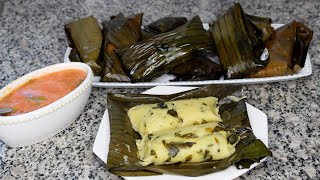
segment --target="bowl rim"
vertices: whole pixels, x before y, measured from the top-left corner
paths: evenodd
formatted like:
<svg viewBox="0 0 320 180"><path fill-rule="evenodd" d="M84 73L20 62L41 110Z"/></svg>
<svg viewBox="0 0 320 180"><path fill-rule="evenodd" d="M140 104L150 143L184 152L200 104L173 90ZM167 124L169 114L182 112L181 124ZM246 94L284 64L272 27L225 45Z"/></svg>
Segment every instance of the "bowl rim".
<svg viewBox="0 0 320 180"><path fill-rule="evenodd" d="M94 75L91 69L87 64L78 62L71 62L69 63L60 63L44 67L26 74L26 75L22 76L11 82L4 87L0 91L0 98L1 98L12 92L14 90L18 88L26 82L32 78L58 71L68 69L80 69L86 71L87 75L84 81L77 87L69 93L57 100L53 102L48 105L33 111L26 113L13 116L0 116L0 125L9 125L21 123L35 120L54 112L60 109L66 105L70 103L86 91L92 84Z"/></svg>

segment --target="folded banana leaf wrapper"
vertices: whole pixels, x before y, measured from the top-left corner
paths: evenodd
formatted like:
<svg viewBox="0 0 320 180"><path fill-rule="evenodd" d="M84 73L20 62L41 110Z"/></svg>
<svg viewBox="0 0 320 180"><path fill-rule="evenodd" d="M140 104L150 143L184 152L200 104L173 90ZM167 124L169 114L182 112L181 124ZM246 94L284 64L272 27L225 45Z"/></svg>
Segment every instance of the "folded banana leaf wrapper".
<svg viewBox="0 0 320 180"><path fill-rule="evenodd" d="M185 24L187 21L188 20L184 17L164 17L144 27L147 32L152 32L156 34L158 34L170 31L180 26Z"/></svg>
<svg viewBox="0 0 320 180"><path fill-rule="evenodd" d="M102 78L101 76L101 81L104 82L130 82L130 79L125 72L123 68L123 66L118 58L116 53L115 50L116 49L114 45L110 43L105 39L105 40L102 50L103 48L103 54L102 56L104 64L104 72Z"/></svg>
<svg viewBox="0 0 320 180"><path fill-rule="evenodd" d="M150 38L158 34L167 32L172 30L180 26L185 24L187 21L188 20L184 17L165 17L160 19L159 19L156 21L151 23L146 26L143 27L145 28L141 30L142 40L145 40Z"/></svg>
<svg viewBox="0 0 320 180"><path fill-rule="evenodd" d="M121 48L132 45L141 40L141 29L142 19L143 13L136 14L129 17L125 17L121 12L117 16L112 16L110 20L102 22L103 26L104 40L102 51L102 57L104 65L104 69L101 80L103 82L130 82L130 79L124 70L124 68L115 51L117 48Z"/></svg>
<svg viewBox="0 0 320 180"><path fill-rule="evenodd" d="M305 25L303 23L294 21L275 30L271 37L266 42L266 46L269 52L270 57L270 61L267 66L255 74L248 76L253 78L265 77L280 76L293 74L298 72L304 65L310 43L313 35L313 31Z"/></svg>
<svg viewBox="0 0 320 180"><path fill-rule="evenodd" d="M176 66L185 62L191 59L191 55L193 51L204 48L208 47L209 39L205 29L203 29L202 23L199 16L196 16L185 24L169 32L160 34L143 41L137 43L131 46L121 49L117 52L121 60L124 65L126 70L129 74L130 78L135 82L147 81L157 77L163 74L168 72Z"/></svg>
<svg viewBox="0 0 320 180"><path fill-rule="evenodd" d="M99 63L99 57L102 44L103 38L101 30L97 21L93 16L88 16L90 17L83 18L76 21L71 22L65 25L65 30L69 45L72 49L71 53L70 53L69 57L71 61L80 61L85 63L89 65L92 69L95 75L100 75L102 69Z"/></svg>
<svg viewBox="0 0 320 180"><path fill-rule="evenodd" d="M141 176L158 175L163 173L170 174L174 174L186 176L199 176L223 170L234 164L239 168L249 168L251 164L258 162L263 158L267 156L272 156L271 152L260 140L255 137L251 129L244 99L237 102L232 101L228 101L226 97L241 89L239 86L225 85L209 85L193 90L172 95L155 95L133 94L108 94L108 107L110 123L110 131L111 135L108 156L107 167L109 171L115 174L123 176ZM134 106L142 104L157 103L175 100L195 98L207 97L211 95L220 99L219 113L223 121L223 126L234 130L240 136L240 140L236 146L236 150L234 154L227 158L216 161L210 161L195 163L185 162L187 163L179 163L168 165L154 165L142 166L138 163L139 159L137 156L137 147L135 141L141 138L139 134L133 130L131 123L127 114L128 109Z"/></svg>
<svg viewBox="0 0 320 180"><path fill-rule="evenodd" d="M220 64L216 63L214 60L216 56L212 51L197 51L193 53L193 56L191 60L184 63L176 67L168 73L176 76L176 77L173 81L192 81L211 80L215 80L220 79L220 78L223 74L223 70Z"/></svg>
<svg viewBox="0 0 320 180"><path fill-rule="evenodd" d="M220 63L226 73L225 78L228 79L233 79L242 78L248 75L255 73L268 64L268 59L260 59L265 49L263 42L270 37L270 33L272 32L271 21L267 18L263 18L247 15L243 12L242 7L238 3L233 6L222 16L218 18L215 22L210 24L209 33L214 43L219 57Z"/></svg>
<svg viewBox="0 0 320 180"><path fill-rule="evenodd" d="M124 17L121 13L111 18L111 20L105 21L102 22L104 35L106 40L112 44L117 48L121 48L133 45L141 39L141 29L143 13L139 13L128 17Z"/></svg>

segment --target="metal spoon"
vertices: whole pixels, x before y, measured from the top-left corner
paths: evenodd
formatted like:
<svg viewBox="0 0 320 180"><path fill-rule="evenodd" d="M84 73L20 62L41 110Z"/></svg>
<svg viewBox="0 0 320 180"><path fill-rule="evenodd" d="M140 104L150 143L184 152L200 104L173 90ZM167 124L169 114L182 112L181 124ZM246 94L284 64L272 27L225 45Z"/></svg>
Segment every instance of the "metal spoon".
<svg viewBox="0 0 320 180"><path fill-rule="evenodd" d="M0 108L0 115L6 114L11 112L14 110L11 108Z"/></svg>

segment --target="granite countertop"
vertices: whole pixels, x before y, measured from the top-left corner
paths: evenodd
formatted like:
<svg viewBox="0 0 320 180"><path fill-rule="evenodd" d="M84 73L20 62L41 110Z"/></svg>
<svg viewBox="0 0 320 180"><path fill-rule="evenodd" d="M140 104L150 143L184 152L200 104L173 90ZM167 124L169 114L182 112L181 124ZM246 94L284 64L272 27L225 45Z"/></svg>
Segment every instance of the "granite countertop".
<svg viewBox="0 0 320 180"><path fill-rule="evenodd" d="M320 28L320 2L316 0L307 0L303 2L296 0L289 1L285 0L274 1L268 0L239 0L244 9L248 13L272 18L275 23L288 23L295 20L304 22L315 31L309 52L313 65L313 75L293 81L266 84L250 85L244 87L244 94L248 96L249 103L262 110L267 114L269 123L269 145L274 156L242 176L238 179L320 179L320 143L319 139L320 121L320 53L318 28ZM232 5L235 1L216 1L212 0L192 1L188 0L168 1L155 1L143 0L134 2L122 0L72 0L68 1L50 0L40 1L0 0L4 5L0 20L0 88L15 79L33 70L49 65L62 62L67 45L63 27L64 23L93 14L100 22L112 15L122 12L127 15L139 12L145 12L144 19L145 24L164 16L174 15L190 17L199 14L204 22L210 22ZM89 101L80 116L70 127L53 137L40 143L22 148L11 148L0 141L0 179L118 179L118 177L109 173L106 169L105 164L93 154L92 147L106 104L105 100L107 92L140 92L142 89L109 89L93 88Z"/></svg>

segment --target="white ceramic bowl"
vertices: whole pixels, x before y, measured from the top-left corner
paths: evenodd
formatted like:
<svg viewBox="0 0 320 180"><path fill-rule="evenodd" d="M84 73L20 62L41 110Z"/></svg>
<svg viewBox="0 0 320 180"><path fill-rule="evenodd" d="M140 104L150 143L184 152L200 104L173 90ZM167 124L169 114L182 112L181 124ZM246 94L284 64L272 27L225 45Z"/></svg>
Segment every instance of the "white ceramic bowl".
<svg viewBox="0 0 320 180"><path fill-rule="evenodd" d="M8 94L32 78L40 76L49 73L72 68L83 70L87 73L86 79L74 90L62 98L40 109L24 114L13 116L0 116L0 140L12 147L18 147L30 145L44 140L53 136L66 128L77 119L87 102L91 91L93 78L93 74L91 69L87 64L72 62L70 63L63 63L50 66L34 71L14 81L2 89L0 91L0 99Z"/></svg>

